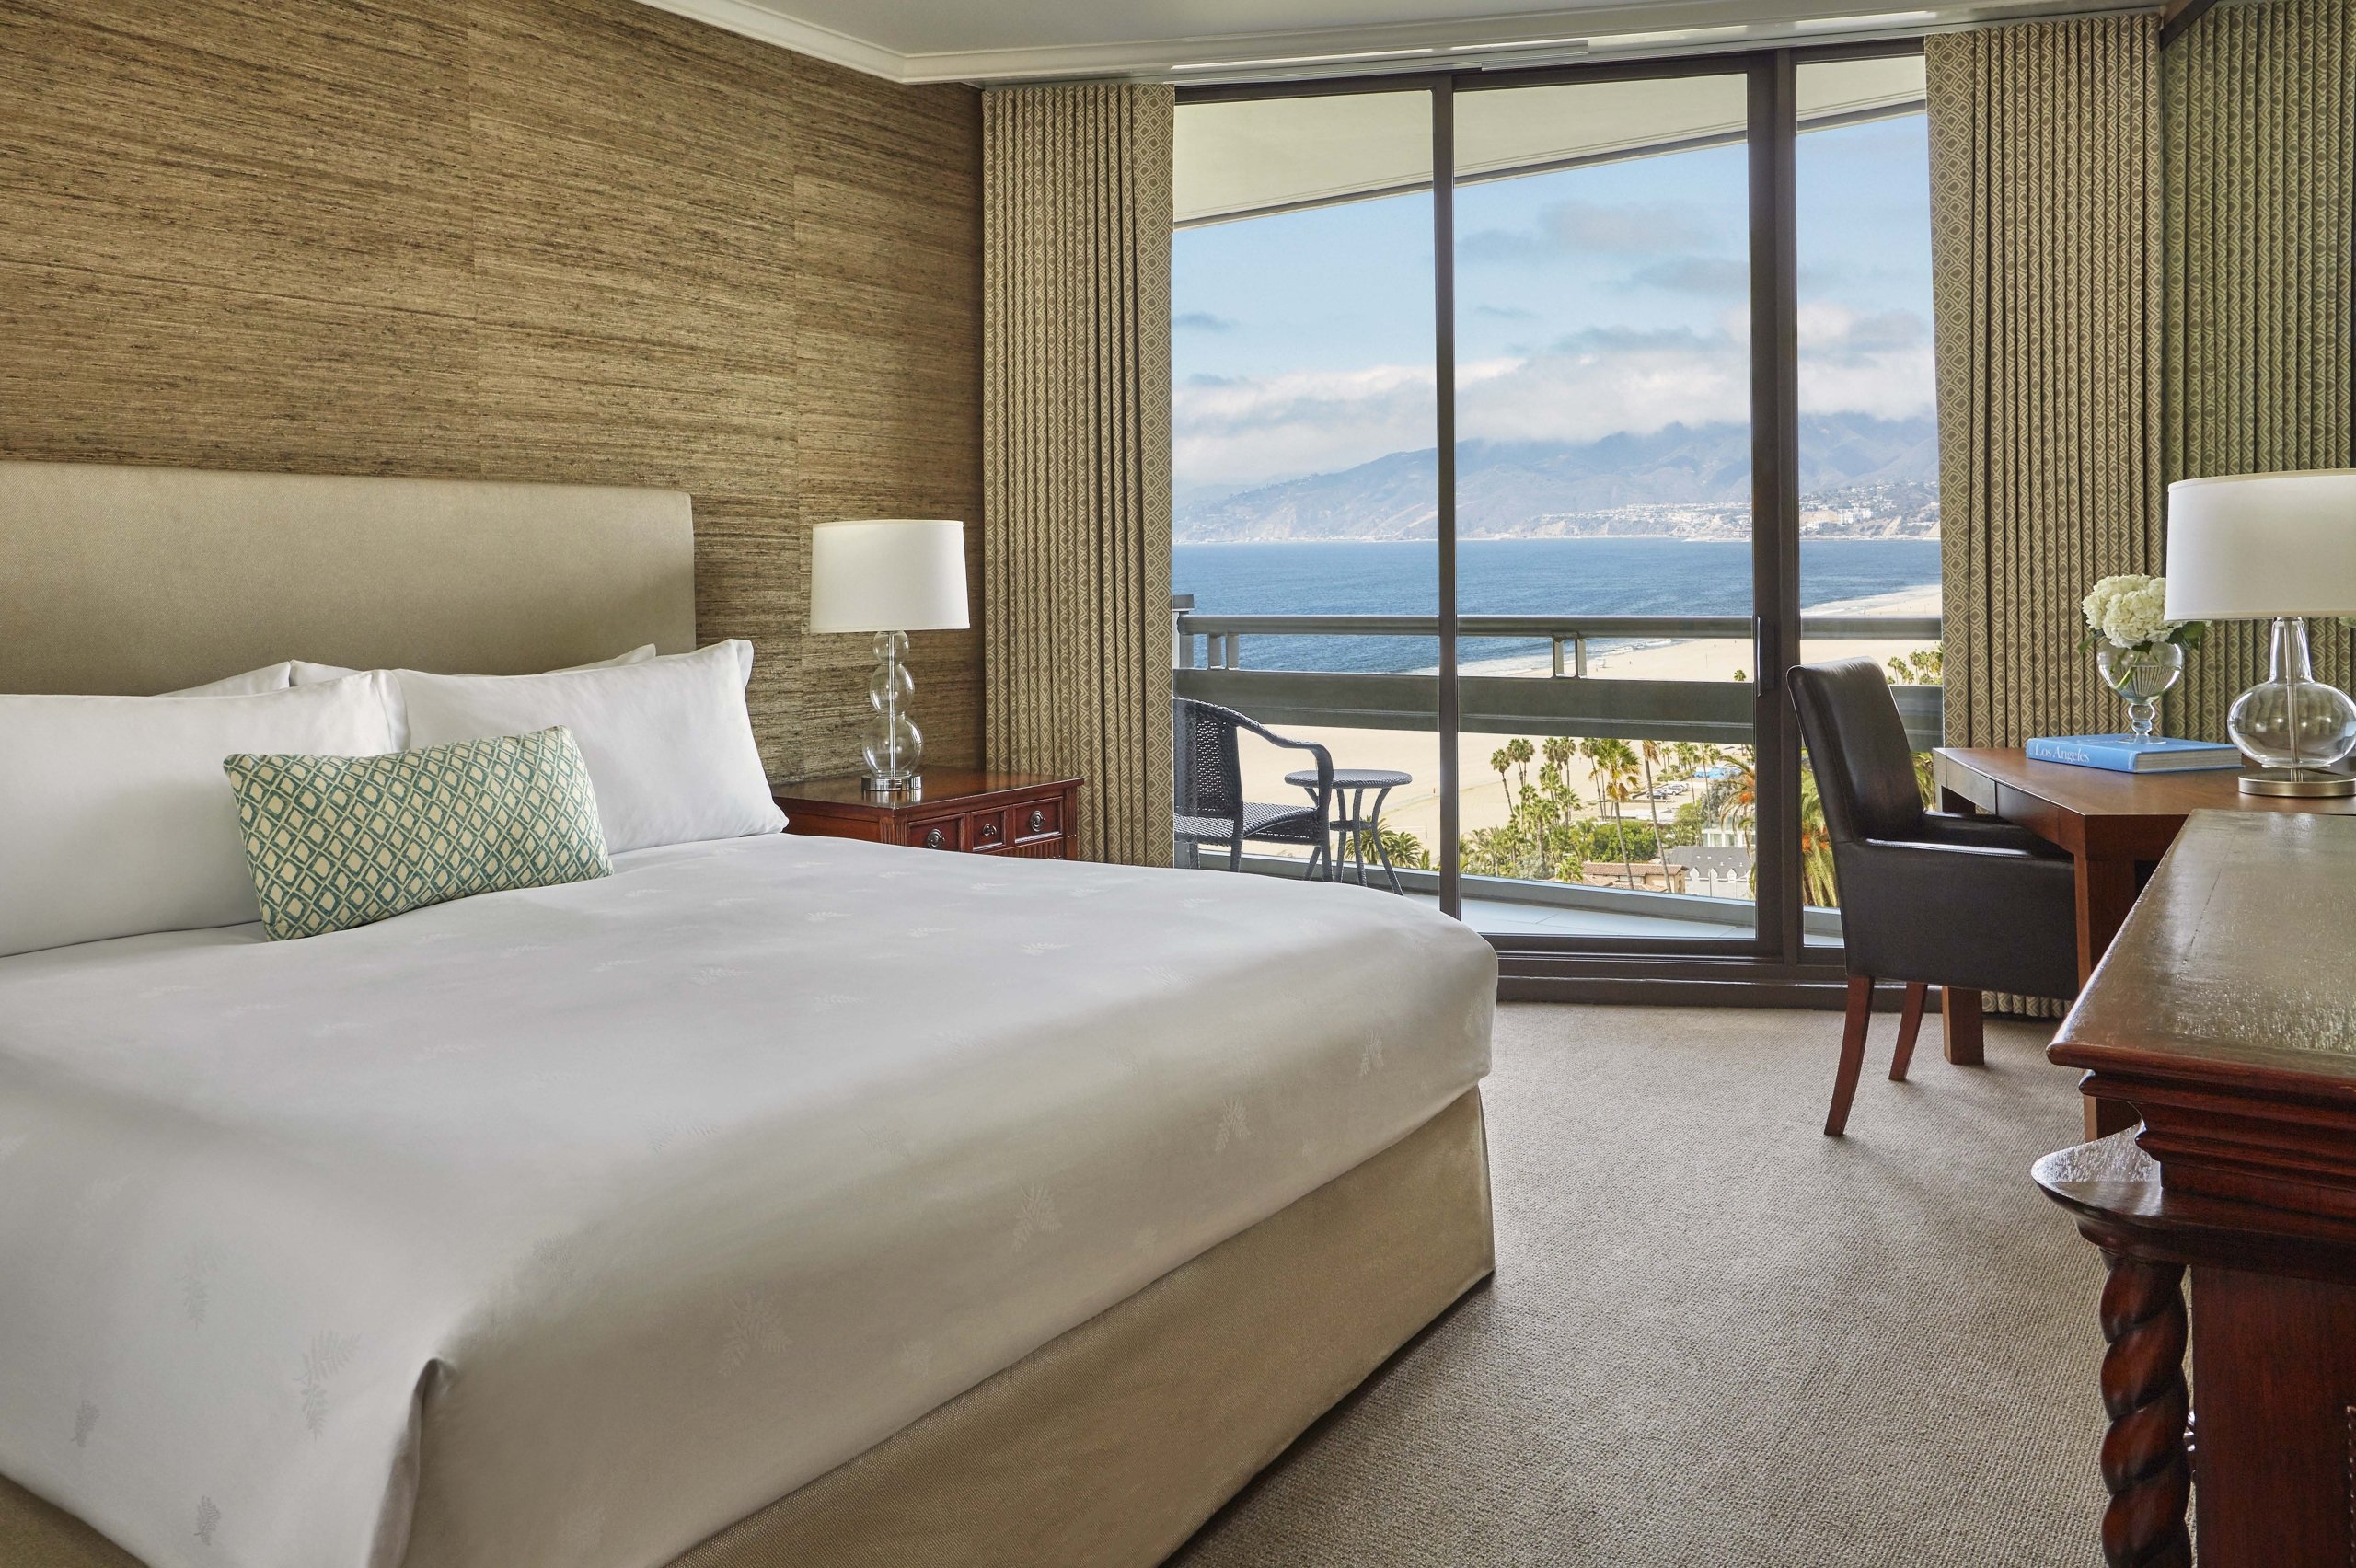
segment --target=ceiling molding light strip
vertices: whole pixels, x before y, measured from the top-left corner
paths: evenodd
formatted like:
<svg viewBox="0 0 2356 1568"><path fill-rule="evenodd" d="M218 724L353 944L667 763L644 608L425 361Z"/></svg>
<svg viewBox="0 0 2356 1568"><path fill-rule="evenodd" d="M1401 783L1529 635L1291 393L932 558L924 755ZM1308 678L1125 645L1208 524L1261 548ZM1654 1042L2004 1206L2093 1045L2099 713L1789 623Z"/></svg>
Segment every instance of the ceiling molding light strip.
<svg viewBox="0 0 2356 1568"><path fill-rule="evenodd" d="M1397 59L1428 57L1436 52L1432 46L1415 48L1368 51L1284 57L1179 63L1166 67L1173 72L1220 71L1258 71L1293 67L1349 63Z"/></svg>
<svg viewBox="0 0 2356 1568"><path fill-rule="evenodd" d="M1801 19L1789 24L1794 31L1819 31L1829 30L1868 31L1917 25L1936 19L1939 13L1933 10L1913 10L1899 12Z"/></svg>
<svg viewBox="0 0 2356 1568"><path fill-rule="evenodd" d="M1664 31L1636 32L1598 36L1589 40L1589 47L1596 51L1632 49L1671 49L1749 39L1755 36L1749 26L1733 25Z"/></svg>
<svg viewBox="0 0 2356 1568"><path fill-rule="evenodd" d="M1579 37L1526 40L1506 40L1449 46L1448 52L1453 54L1493 52L1587 47L1590 40L1585 36Z"/></svg>

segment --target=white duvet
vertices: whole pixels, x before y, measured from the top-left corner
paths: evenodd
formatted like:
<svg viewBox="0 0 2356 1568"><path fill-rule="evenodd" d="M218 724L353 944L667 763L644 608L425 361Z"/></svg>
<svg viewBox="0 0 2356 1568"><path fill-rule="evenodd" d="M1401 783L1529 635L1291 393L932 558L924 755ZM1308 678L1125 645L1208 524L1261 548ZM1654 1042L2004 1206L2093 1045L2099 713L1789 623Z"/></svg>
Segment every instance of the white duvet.
<svg viewBox="0 0 2356 1568"><path fill-rule="evenodd" d="M255 926L111 941L0 960L0 1472L67 1507L154 1566L630 1568L664 1562L1397 1140L1485 1072L1495 961L1481 939L1409 901L1355 888L904 851L815 838L766 837L639 852L598 882L478 897L325 938L270 944Z"/></svg>

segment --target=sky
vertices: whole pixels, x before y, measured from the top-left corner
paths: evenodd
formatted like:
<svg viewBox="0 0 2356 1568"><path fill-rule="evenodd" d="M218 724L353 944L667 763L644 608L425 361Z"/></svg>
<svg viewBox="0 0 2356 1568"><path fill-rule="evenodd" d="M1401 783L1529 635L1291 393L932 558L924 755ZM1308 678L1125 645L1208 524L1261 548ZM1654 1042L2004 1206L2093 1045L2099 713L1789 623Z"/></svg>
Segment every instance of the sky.
<svg viewBox="0 0 2356 1568"><path fill-rule="evenodd" d="M1589 441L1611 433L1749 418L1747 154L1738 145L1461 187L1457 194L1459 430L1464 439ZM1178 231L1173 243L1173 471L1182 502L1433 445L1431 198L1417 193ZM1797 157L1802 410L1902 418L1929 414L1933 394L1926 122L1916 116L1804 133Z"/></svg>

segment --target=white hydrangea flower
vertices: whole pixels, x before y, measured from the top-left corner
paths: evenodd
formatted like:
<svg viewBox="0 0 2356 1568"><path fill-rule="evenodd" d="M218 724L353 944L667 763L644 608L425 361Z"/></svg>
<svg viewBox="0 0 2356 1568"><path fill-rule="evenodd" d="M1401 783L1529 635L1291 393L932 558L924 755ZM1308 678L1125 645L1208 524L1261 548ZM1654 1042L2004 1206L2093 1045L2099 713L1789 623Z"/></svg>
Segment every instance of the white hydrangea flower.
<svg viewBox="0 0 2356 1568"><path fill-rule="evenodd" d="M2082 608L2088 626L2115 646L2124 649L2150 646L2165 640L2182 623L2170 621L2165 616L2165 579L2137 574L2107 576L2096 582L2083 601Z"/></svg>

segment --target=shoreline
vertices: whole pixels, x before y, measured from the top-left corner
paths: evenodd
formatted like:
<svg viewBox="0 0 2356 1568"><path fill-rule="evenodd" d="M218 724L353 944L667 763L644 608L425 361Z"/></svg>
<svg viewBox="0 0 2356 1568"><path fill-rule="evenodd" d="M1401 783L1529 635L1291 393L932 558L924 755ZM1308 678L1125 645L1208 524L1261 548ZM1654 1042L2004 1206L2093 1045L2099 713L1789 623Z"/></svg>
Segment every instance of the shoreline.
<svg viewBox="0 0 2356 1568"><path fill-rule="evenodd" d="M1626 640L1600 639L1591 641L1588 658L1589 678L1610 677L1684 680L1732 679L1732 675L1686 673L1688 661L1677 661L1680 673L1661 674L1648 668L1641 673L1629 667L1631 656L1689 648L1725 647L1749 651L1749 639L1681 638ZM1942 612L1942 588L1932 584L1803 606L1803 617L1870 616L1913 618L1939 616ZM1844 648L1869 648L1877 661L1926 645L1920 639L1844 640L1803 640L1803 657L1832 657ZM1492 675L1544 674L1551 678L1551 654L1512 656L1460 662L1460 674ZM1437 675L1437 665L1416 669L1413 674ZM1711 664L1724 663L1721 657L1713 655ZM1879 651L1887 641L1891 651Z"/></svg>

